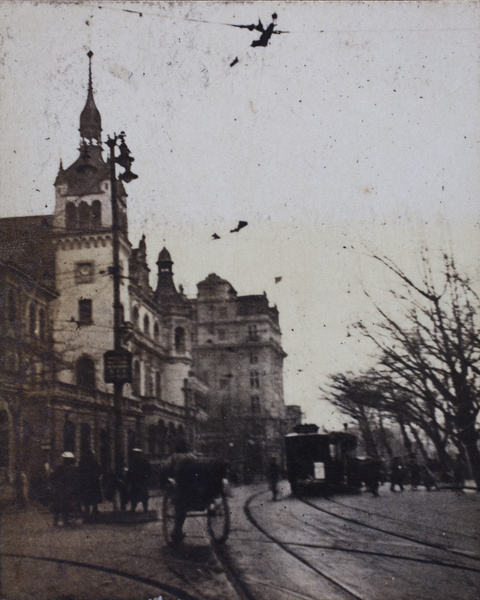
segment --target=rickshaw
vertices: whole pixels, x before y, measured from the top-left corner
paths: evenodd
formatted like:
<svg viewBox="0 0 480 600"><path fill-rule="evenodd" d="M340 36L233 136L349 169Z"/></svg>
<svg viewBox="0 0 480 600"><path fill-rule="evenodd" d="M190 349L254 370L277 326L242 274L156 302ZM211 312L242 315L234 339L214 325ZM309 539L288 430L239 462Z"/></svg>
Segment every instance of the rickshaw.
<svg viewBox="0 0 480 600"><path fill-rule="evenodd" d="M225 490L226 463L215 459L200 457L183 458L175 478L168 478L163 500L163 531L166 542L170 546L178 545L179 539L175 536L176 514L181 505L185 518L202 517L207 518L207 527L210 537L214 543L221 544L225 542L230 532L230 515L227 496Z"/></svg>

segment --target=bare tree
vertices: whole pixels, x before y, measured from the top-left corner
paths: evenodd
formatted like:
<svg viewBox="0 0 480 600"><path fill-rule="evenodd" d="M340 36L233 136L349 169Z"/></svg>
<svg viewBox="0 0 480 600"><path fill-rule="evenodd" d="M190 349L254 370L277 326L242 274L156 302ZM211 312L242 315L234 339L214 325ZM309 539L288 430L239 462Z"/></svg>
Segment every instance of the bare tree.
<svg viewBox="0 0 480 600"><path fill-rule="evenodd" d="M422 258L424 270L421 282L417 284L388 258L373 256L402 281L402 291L390 290L402 314L394 317L375 303L380 319L377 324L367 327L362 321L356 324L357 329L375 344L379 352L377 381L382 384L382 407L401 418L404 424L412 424L423 430L435 444L440 459L446 461L446 444L450 439L467 456L478 488L480 489L480 453L477 445L478 437L476 422L480 409L479 395L480 383L480 344L478 323L480 306L479 298L467 277L460 275L452 258L444 254L442 273L434 274L428 257L423 253Z"/></svg>

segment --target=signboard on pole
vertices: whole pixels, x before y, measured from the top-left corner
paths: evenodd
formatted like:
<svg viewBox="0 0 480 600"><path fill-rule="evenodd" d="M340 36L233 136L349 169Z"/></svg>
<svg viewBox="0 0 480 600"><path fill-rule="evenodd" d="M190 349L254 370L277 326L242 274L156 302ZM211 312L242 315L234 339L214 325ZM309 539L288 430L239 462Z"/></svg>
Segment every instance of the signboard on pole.
<svg viewBox="0 0 480 600"><path fill-rule="evenodd" d="M104 357L104 381L107 383L132 383L132 353L125 349L106 351Z"/></svg>

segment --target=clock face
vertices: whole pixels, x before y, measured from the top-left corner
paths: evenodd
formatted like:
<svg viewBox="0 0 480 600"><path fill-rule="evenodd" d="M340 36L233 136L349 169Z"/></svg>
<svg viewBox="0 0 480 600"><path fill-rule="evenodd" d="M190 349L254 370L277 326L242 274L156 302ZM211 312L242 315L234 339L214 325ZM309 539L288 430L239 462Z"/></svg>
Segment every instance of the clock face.
<svg viewBox="0 0 480 600"><path fill-rule="evenodd" d="M78 283L88 283L93 281L94 270L93 263L87 262L83 263L76 263L76 279Z"/></svg>
<svg viewBox="0 0 480 600"><path fill-rule="evenodd" d="M92 274L92 265L90 264L81 264L79 267L79 271L81 275L86 276L88 276Z"/></svg>

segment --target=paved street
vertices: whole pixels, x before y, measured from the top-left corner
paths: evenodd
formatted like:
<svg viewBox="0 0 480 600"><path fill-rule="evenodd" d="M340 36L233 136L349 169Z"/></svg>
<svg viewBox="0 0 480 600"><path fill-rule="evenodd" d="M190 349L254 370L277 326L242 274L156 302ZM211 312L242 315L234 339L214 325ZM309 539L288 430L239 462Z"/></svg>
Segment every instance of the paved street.
<svg viewBox="0 0 480 600"><path fill-rule="evenodd" d="M205 533L203 519L188 524L189 540L179 551L170 550L164 543L160 520L145 522L141 512L133 518L127 515L124 523L100 524L76 522L69 528L52 526L52 516L43 509L16 511L2 516L1 567L1 599L16 600L143 600L161 597L165 600L213 599L224 598L235 599L236 595L213 552ZM151 508L157 510L160 516L161 497L151 499ZM102 505L101 510L109 510L108 505Z"/></svg>
<svg viewBox="0 0 480 600"><path fill-rule="evenodd" d="M236 511L236 528L229 541L229 552L256 600L319 599L333 600L351 598L366 600L477 600L480 596L480 497L477 493L446 491L428 492L424 489L392 493L386 485L382 487L378 499L369 494L334 496L330 499L318 498L297 499L288 496L288 485L282 484L283 495L278 502L272 503L267 493L250 496L245 516L243 511Z"/></svg>
<svg viewBox="0 0 480 600"><path fill-rule="evenodd" d="M480 496L473 492L458 493L448 490L428 493L425 489L392 493L384 485L377 499L366 493L356 496L337 496L330 499L308 498L303 501L289 496L288 484L283 483L280 501L272 503L264 485L234 488L231 500L232 532L219 558L208 541L203 519L189 519L186 527L187 537L179 550L166 548L162 535L160 520L152 520L155 515L127 517L123 523L77 523L70 528L53 528L51 515L43 509L17 511L2 515L2 551L2 600L21 600L33 598L44 600L144 600L161 597L165 600L214 599L234 599L238 597L223 568L227 562L241 584L245 597L258 600L308 599L417 600L477 600L480 594ZM160 498L152 498L151 506L160 513Z"/></svg>

